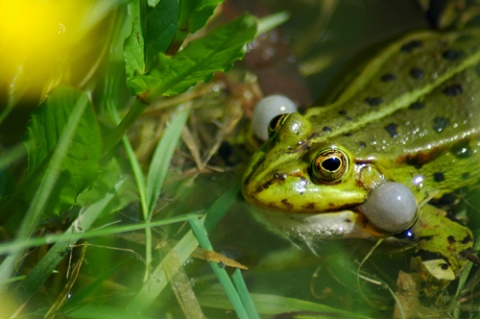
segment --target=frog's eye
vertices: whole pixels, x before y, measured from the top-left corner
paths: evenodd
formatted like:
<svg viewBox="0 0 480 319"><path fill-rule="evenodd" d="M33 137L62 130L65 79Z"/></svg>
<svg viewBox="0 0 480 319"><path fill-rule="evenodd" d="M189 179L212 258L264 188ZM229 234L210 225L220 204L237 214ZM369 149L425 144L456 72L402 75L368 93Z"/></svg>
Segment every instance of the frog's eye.
<svg viewBox="0 0 480 319"><path fill-rule="evenodd" d="M402 232L408 229L416 221L417 215L417 205L414 195L408 187L400 183L394 182L386 182L371 191L367 199L359 208L362 213L367 217L372 224L381 229L393 234Z"/></svg>
<svg viewBox="0 0 480 319"><path fill-rule="evenodd" d="M255 108L252 118L252 127L255 135L262 140L265 141L271 136L271 132L276 132L285 119L285 116L282 121L279 121L280 118L274 121L279 115L283 115L295 112L297 111L296 105L287 97L280 95L273 95L262 98Z"/></svg>
<svg viewBox="0 0 480 319"><path fill-rule="evenodd" d="M342 150L329 148L319 152L318 154L312 162L311 167L314 177L320 181L326 183L332 183L339 182L345 175L348 171L349 167L349 160L347 155Z"/></svg>

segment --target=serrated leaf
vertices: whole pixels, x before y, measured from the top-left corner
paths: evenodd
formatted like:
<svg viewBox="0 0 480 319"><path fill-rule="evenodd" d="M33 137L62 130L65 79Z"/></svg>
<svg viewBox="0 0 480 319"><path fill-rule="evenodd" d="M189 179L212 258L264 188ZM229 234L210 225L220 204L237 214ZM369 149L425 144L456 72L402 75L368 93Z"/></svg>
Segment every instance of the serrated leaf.
<svg viewBox="0 0 480 319"><path fill-rule="evenodd" d="M177 52L181 47L184 41L189 33L194 33L205 25L210 17L212 16L215 9L224 0L181 0L178 15L177 29L173 40L169 48L167 53L171 55Z"/></svg>
<svg viewBox="0 0 480 319"><path fill-rule="evenodd" d="M175 35L177 27L178 1L174 0L161 0L155 8L151 9L146 16L146 21L147 27L145 39L146 45L146 67L148 71L153 65L154 59L159 52L165 53L169 47Z"/></svg>
<svg viewBox="0 0 480 319"><path fill-rule="evenodd" d="M205 82L211 79L214 73L218 71L226 71L232 66L233 62L243 57L245 44L254 38L256 31L256 21L251 15L245 15L211 32L206 36L192 42L183 50L172 57L161 54L158 55L157 63L148 75L136 75L129 83L129 85L137 95L141 96L143 100L151 101L162 95L168 96L181 93L200 81Z"/></svg>
<svg viewBox="0 0 480 319"><path fill-rule="evenodd" d="M221 4L224 0L183 0L179 2L181 7L179 19L179 27L184 30L188 30L188 33L193 33L195 32L204 26L212 15L216 7Z"/></svg>
<svg viewBox="0 0 480 319"><path fill-rule="evenodd" d="M76 196L91 184L98 174L101 152L100 131L95 116L92 104L84 93L69 87L59 87L51 92L46 100L39 105L33 114L28 129L28 141L26 145L28 154L28 173L24 197L28 198L33 196L41 182L43 175L48 174L48 170L50 157L61 137L72 114L74 107L77 103L87 103L79 121L65 156L60 167L60 175L50 199L46 211L57 214L71 207L75 202Z"/></svg>
<svg viewBox="0 0 480 319"><path fill-rule="evenodd" d="M128 12L132 25L131 34L125 39L124 50L125 65L127 77L129 79L133 78L137 74L143 74L145 71L145 62L144 39L143 32L146 28L142 12L144 12L143 1L139 0L132 0L128 5Z"/></svg>

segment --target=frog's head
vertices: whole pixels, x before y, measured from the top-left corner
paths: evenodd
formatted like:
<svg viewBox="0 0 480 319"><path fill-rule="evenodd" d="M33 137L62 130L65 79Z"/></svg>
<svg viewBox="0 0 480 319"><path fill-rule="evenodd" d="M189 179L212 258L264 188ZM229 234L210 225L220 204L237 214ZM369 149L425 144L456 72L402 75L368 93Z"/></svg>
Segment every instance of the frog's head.
<svg viewBox="0 0 480 319"><path fill-rule="evenodd" d="M313 131L311 124L306 118L297 113L279 115L271 121L269 128L270 139L253 157L244 175L242 182L242 193L247 201L259 208L258 212L273 226L296 237L308 235L321 238L330 237L382 237L392 234L392 230L384 227L374 226L370 217L372 211L378 211L378 207L368 208L377 204L378 198L366 201L375 189L381 189L386 183L384 175L373 165L367 162L356 162L353 156L341 146L326 142ZM408 226L402 225L402 231L412 224L411 219Z"/></svg>

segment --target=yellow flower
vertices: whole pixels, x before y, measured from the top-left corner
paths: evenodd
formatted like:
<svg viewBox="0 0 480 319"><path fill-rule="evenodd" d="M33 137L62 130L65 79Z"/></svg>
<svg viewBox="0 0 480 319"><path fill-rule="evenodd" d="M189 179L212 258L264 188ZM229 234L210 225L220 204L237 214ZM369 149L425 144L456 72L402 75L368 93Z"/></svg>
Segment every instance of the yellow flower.
<svg viewBox="0 0 480 319"><path fill-rule="evenodd" d="M75 68L82 69L87 73L90 66L78 65L78 58L76 52L85 52L85 40L84 38L91 27L88 22L89 13L91 13L93 1L79 0L18 0L14 1L0 1L0 86L22 86L20 90L36 96L49 87L70 81L72 70L72 61L75 61ZM87 63L94 63L91 61L83 61ZM90 44L92 39L88 39Z"/></svg>

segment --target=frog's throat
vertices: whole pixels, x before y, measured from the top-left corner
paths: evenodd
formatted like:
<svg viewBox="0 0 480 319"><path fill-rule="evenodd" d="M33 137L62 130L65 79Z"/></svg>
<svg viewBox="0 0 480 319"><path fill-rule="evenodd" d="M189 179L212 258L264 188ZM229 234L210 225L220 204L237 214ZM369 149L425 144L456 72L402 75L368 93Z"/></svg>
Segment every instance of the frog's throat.
<svg viewBox="0 0 480 319"><path fill-rule="evenodd" d="M340 239L353 238L376 239L386 237L390 235L382 232L369 223L365 216L360 213L350 210L345 210L337 212L313 214L299 214L276 211L270 211L263 208L254 208L256 218L273 230L285 236L298 239L304 241L315 241L325 239Z"/></svg>

